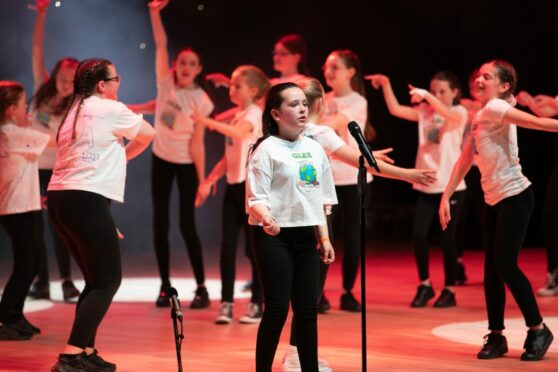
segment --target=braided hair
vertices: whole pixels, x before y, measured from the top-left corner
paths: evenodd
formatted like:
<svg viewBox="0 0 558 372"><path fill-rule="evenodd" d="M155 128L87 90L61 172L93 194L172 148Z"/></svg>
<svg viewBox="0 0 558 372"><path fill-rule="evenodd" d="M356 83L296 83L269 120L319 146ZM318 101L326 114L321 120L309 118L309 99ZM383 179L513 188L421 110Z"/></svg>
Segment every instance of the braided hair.
<svg viewBox="0 0 558 372"><path fill-rule="evenodd" d="M72 136L73 141L75 138L75 126L84 100L93 95L96 91L98 83L108 78L109 77L108 66L113 64L111 62L105 59L100 59L95 58L91 59L86 59L79 64L74 79L74 92L68 106L67 106L65 114L57 133L57 142L62 126L65 124L69 114L77 98L79 97L79 101L73 121Z"/></svg>

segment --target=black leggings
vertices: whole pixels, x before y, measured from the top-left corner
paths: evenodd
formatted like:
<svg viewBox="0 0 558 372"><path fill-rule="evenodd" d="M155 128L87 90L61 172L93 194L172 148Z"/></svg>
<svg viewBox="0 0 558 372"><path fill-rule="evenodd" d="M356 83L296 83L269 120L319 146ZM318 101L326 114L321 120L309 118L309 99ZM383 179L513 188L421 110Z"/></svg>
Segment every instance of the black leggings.
<svg viewBox="0 0 558 372"><path fill-rule="evenodd" d="M241 228L244 228L245 238L245 253L251 262L253 284L252 285L252 294L251 303L263 304L263 297L259 275L254 257L253 249L251 243L252 238L249 232L248 217L245 211L245 182L236 184L227 184L224 196L222 215L222 242L220 256L220 268L222 284L222 292L221 290L222 301L233 302L234 285L236 270L236 257L238 236Z"/></svg>
<svg viewBox="0 0 558 372"><path fill-rule="evenodd" d="M422 281L429 279L428 233L433 222L438 220L438 211L442 194L427 194L419 191L417 200L413 228L414 251L418 269L419 279ZM456 227L459 221L461 205L464 193L462 190L454 193L450 201L450 211L452 219L446 230L442 231L441 236L441 244L443 252L444 269L445 277L445 286L451 286L455 285L456 278L457 256L455 237L456 233Z"/></svg>
<svg viewBox="0 0 558 372"><path fill-rule="evenodd" d="M335 187L338 200L338 204L332 207L332 219L334 225L341 224L341 236L343 248L342 273L343 277L343 289L346 291L352 291L355 283L359 268L360 254L359 237L360 199L357 185L349 185L345 186L337 186Z"/></svg>
<svg viewBox="0 0 558 372"><path fill-rule="evenodd" d="M205 278L202 251L200 240L197 233L194 203L198 185L198 180L195 166L191 164L177 164L168 162L153 155L152 162L151 182L152 188L153 214L154 244L161 279L164 286L170 286L169 267L169 242L168 235L170 223L169 218L169 206L173 180L176 175L179 195L179 224L181 233L185 241L189 257L197 284L204 284Z"/></svg>
<svg viewBox="0 0 558 372"><path fill-rule="evenodd" d="M481 217L483 213L484 200L483 193L480 181L481 177L477 166L472 166L470 170L465 177L467 188L464 192L463 200L461 206L460 216L456 228L456 238L457 258L463 257L463 252L467 245L480 248L482 245L481 233L482 229Z"/></svg>
<svg viewBox="0 0 558 372"><path fill-rule="evenodd" d="M121 282L122 274L120 251L116 228L110 209L110 200L98 194L90 192L73 190L48 191L49 207L49 215L56 230L59 235L79 266L85 280L85 287L78 299L74 321L68 344L81 348L94 347L96 334L99 325L104 317Z"/></svg>
<svg viewBox="0 0 558 372"><path fill-rule="evenodd" d="M518 258L524 239L535 201L530 187L516 196L509 197L492 206L485 205L484 212L484 222L483 238L485 249L484 286L489 325L489 330L504 330L504 312L506 299L505 284L509 288L522 313L528 327L539 325L542 320L530 282L518 266Z"/></svg>
<svg viewBox="0 0 558 372"><path fill-rule="evenodd" d="M261 227L252 227L255 239L255 248L256 258L260 268L265 300L264 314L258 330L256 353L256 372L270 372L282 329L288 314L290 301L297 320L296 332L298 341L298 350L302 371L318 371L317 356L317 311L319 254L316 248L317 239L313 226L305 227L282 228L280 233L273 237L266 234Z"/></svg>
<svg viewBox="0 0 558 372"><path fill-rule="evenodd" d="M46 224L51 231L60 278L71 278L70 259L70 255L68 250L64 246L60 238L59 238L49 220L47 214L46 218L47 220ZM42 216L40 220L39 243L36 259L38 282L42 284L49 284L49 276L47 250L44 234L45 224ZM40 169L39 172L41 197L46 197L48 184L52 175L52 170L44 169Z"/></svg>
<svg viewBox="0 0 558 372"><path fill-rule="evenodd" d="M557 161L552 172L547 186L543 210L543 229L547 253L547 270L549 273L558 269L558 189L558 161Z"/></svg>
<svg viewBox="0 0 558 372"><path fill-rule="evenodd" d="M3 227L11 239L13 256L13 266L12 273L4 288L0 304L0 323L11 324L22 319L25 299L34 276L35 270L35 261L38 237L38 227L40 223L41 215L41 211L34 211L24 213L5 215L0 216L0 223Z"/></svg>

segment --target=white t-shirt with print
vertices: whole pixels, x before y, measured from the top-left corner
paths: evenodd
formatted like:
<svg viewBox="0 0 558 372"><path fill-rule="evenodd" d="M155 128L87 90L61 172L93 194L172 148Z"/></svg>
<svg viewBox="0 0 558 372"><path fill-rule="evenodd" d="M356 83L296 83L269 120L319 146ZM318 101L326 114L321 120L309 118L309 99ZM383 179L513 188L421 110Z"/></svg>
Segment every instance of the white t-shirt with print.
<svg viewBox="0 0 558 372"><path fill-rule="evenodd" d="M416 168L423 169L423 168L436 170L437 181L429 185L413 184L413 188L422 192L431 194L438 193L443 193L448 182L454 166L461 154L461 146L464 132L468 117L466 109L460 105L455 105L450 108L451 111L456 112L460 115L461 121L457 124L453 124L451 128L445 127L446 119L435 111L430 105L423 103L416 108L419 117L418 124L418 147L415 164ZM460 191L466 188L465 182L461 181L455 190Z"/></svg>
<svg viewBox="0 0 558 372"><path fill-rule="evenodd" d="M328 156L330 156L336 151L340 148L346 144L336 133L333 129L327 126L319 125L312 123L308 123L304 132L303 131L303 135L316 141L320 144Z"/></svg>
<svg viewBox="0 0 558 372"><path fill-rule="evenodd" d="M262 108L252 103L251 105L236 113L230 125L234 126L243 121L249 121L252 125L252 130L249 136L242 139L236 139L225 136L225 147L226 175L228 184L237 184L245 181L246 177L246 165L250 146L255 143L258 138L262 136Z"/></svg>
<svg viewBox="0 0 558 372"><path fill-rule="evenodd" d="M37 158L43 151L50 139L50 136L29 127L20 127L12 123L0 124L0 215L18 214L41 209L40 198L38 168Z"/></svg>
<svg viewBox="0 0 558 372"><path fill-rule="evenodd" d="M506 124L502 122L504 115L512 106L503 99L492 99L476 114L472 122L471 132L473 137L473 147L474 157L481 173L481 185L484 192L485 202L490 205L494 205L508 197L516 195L528 188L531 183L522 173L522 169L519 161L517 139L517 127L513 124Z"/></svg>
<svg viewBox="0 0 558 372"><path fill-rule="evenodd" d="M322 225L326 223L324 212L324 206L337 204L336 194L328 158L320 144L315 141L304 136L300 136L295 142L287 141L274 136L271 136L261 142L249 160L246 187L247 212L249 216L249 225L262 225L260 221L250 214L250 209L255 205L261 203L269 208L271 215L275 217L280 227L294 227Z"/></svg>
<svg viewBox="0 0 558 372"><path fill-rule="evenodd" d="M60 123L62 119L62 115L54 115L49 108L45 105L39 108L35 108L32 104L29 111L32 127L33 128L49 135L54 139L56 137ZM56 159L56 146L47 146L38 159L38 165L39 169L45 169L52 170L54 167Z"/></svg>
<svg viewBox="0 0 558 372"><path fill-rule="evenodd" d="M123 202L126 171L126 159L124 138L131 140L135 137L141 128L142 122L142 115L135 114L122 103L114 100L92 96L84 99L75 127L75 139L72 139L72 129L77 106L73 107L59 133L57 159L48 190L81 190L96 193L119 202Z"/></svg>
<svg viewBox="0 0 558 372"><path fill-rule="evenodd" d="M332 92L326 93L326 110L325 117L337 114L342 114L346 116L348 120L347 124L352 121L356 121L364 134L365 127L367 120L367 100L358 93L353 91L349 94L341 97L336 97ZM342 162L338 160L332 159L331 163L335 186L356 185L358 180L358 169ZM358 150L358 144L348 130L346 125L336 131L339 137L348 145ZM367 182L371 182L372 178L370 174L367 174Z"/></svg>
<svg viewBox="0 0 558 372"><path fill-rule="evenodd" d="M196 110L200 115L207 116L213 111L214 105L204 90L200 88L192 89L180 89L175 86L172 75L163 81L157 84L157 93L155 119L155 135L153 141L153 153L158 157L166 161L178 164L191 164L193 161L190 152L190 143L194 130L195 125L191 116Z"/></svg>

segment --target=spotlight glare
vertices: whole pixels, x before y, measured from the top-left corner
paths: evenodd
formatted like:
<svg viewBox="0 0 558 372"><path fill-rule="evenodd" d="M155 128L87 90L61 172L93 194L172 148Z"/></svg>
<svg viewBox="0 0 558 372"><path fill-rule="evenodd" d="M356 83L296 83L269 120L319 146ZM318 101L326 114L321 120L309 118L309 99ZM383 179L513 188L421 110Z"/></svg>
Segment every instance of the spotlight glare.
<svg viewBox="0 0 558 372"><path fill-rule="evenodd" d="M144 49L146 48L146 44L142 42L142 43L139 44L139 48L143 50Z"/></svg>
<svg viewBox="0 0 558 372"><path fill-rule="evenodd" d="M60 7L61 5L61 1L56 1L55 3L55 7Z"/></svg>
<svg viewBox="0 0 558 372"><path fill-rule="evenodd" d="M199 11L203 11L205 8L204 4L201 3L197 5L197 10Z"/></svg>

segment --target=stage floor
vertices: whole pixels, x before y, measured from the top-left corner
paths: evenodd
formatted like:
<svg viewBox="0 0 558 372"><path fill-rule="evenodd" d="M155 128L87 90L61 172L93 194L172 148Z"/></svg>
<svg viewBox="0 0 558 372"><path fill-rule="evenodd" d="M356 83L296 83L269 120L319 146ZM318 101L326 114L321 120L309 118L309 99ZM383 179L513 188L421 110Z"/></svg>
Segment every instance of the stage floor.
<svg viewBox="0 0 558 372"><path fill-rule="evenodd" d="M540 362L523 362L519 360L526 331L519 311L509 292L506 313L507 334L510 350L506 357L487 361L477 360L475 356L487 332L482 285L482 251L466 252L465 262L469 279L466 286L456 288L458 307L447 309L433 309L432 302L424 309L411 309L409 305L417 285L416 269L410 248L399 244L374 244L366 260L368 371L522 371L527 370L558 371L558 341L555 341L545 359ZM125 279L99 331L96 346L107 360L117 363L118 371L177 371L170 310L153 306L159 287L153 255L137 256L124 253ZM248 301L248 295L239 290L248 278L248 267L244 258L239 256L237 291L239 295L234 308L235 321L229 325L214 325L220 289L216 254L206 255L208 283L213 300L210 308L205 310L191 310L187 308L195 287L184 255L175 253L173 269L174 285L178 288L184 311L184 340L182 351L184 371L214 371L241 372L254 371L254 354L257 325L245 325L237 323ZM54 302L29 300L26 304L27 319L42 329L42 333L29 341L15 342L0 342L0 371L49 371L68 336L73 317L74 305L60 302L59 283L51 283ZM335 372L361 371L361 350L360 315L338 310L341 282L341 253L337 261L332 267L326 285L326 294L334 307L328 314L319 316L319 355L329 362ZM541 287L545 278L545 255L543 249L525 249L521 256L521 265L535 288ZM558 296L538 299L545 321L558 337ZM434 249L431 255L431 274L435 290L439 292L443 283L441 254ZM280 371L282 358L287 348L290 323L289 317L275 358L274 371ZM2 262L0 278L0 286L5 284L9 263ZM359 278L354 295L360 296Z"/></svg>

